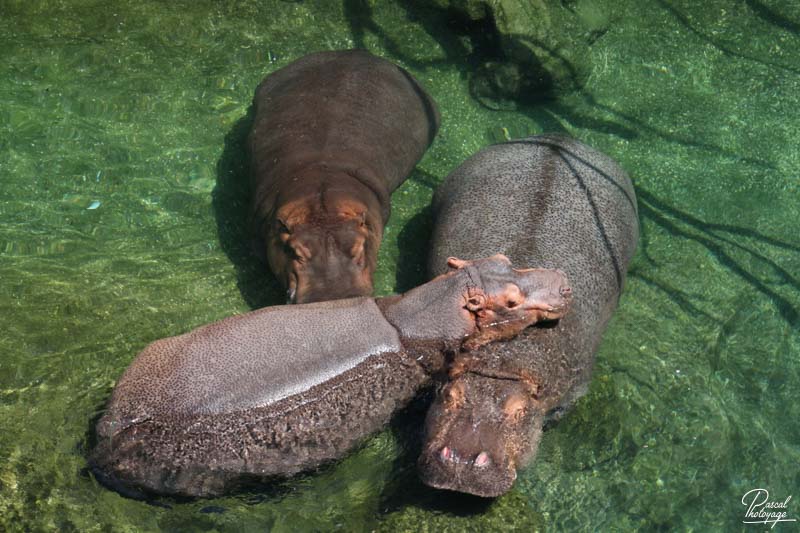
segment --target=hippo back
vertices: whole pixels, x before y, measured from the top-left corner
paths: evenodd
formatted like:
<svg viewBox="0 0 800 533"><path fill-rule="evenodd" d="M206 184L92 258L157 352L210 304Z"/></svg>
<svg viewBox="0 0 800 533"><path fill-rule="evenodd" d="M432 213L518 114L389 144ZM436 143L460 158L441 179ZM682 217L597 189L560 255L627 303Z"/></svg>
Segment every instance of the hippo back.
<svg viewBox="0 0 800 533"><path fill-rule="evenodd" d="M498 366L509 365L530 370L543 379L542 402L549 408L569 401L583 392L590 375L594 354L623 287L627 266L634 252L638 238L638 218L635 196L631 182L622 169L610 158L573 139L554 135L541 135L488 147L468 160L447 177L436 193L433 204L436 220L429 263L430 275L437 275L445 271L447 256L469 258L503 252L515 264L563 270L570 281L574 296L570 312L553 328L529 328L511 342L487 346L482 351L487 359L494 359Z"/></svg>
<svg viewBox="0 0 800 533"><path fill-rule="evenodd" d="M249 139L250 149L254 157L254 176L279 175L281 170L307 164L311 161L337 168L343 168L367 182L370 187L390 193L404 181L435 136L439 122L439 115L433 100L411 75L399 66L362 50L344 50L319 52L305 56L266 77L257 89L255 97L255 122ZM271 187L271 180L265 180L258 187Z"/></svg>
<svg viewBox="0 0 800 533"><path fill-rule="evenodd" d="M166 416L190 420L200 415L218 415L265 407L313 388L353 368L371 356L386 352L400 352L401 346L397 332L384 318L372 298L349 299L292 306L275 306L236 316L199 328L188 333L154 342L138 355L117 384L105 415L99 426L99 434L111 434L131 424L154 417Z"/></svg>

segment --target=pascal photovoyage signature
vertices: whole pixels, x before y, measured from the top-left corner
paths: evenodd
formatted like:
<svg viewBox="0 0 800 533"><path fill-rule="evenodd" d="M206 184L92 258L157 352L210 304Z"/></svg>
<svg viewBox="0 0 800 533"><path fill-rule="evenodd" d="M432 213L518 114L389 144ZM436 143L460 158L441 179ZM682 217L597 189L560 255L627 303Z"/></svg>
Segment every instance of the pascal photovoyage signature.
<svg viewBox="0 0 800 533"><path fill-rule="evenodd" d="M747 507L743 523L748 524L770 524L773 529L778 522L797 522L797 518L787 518L789 502L792 498L791 494L782 501L771 501L769 498L769 491L766 489L759 488L748 491L742 498L742 504Z"/></svg>

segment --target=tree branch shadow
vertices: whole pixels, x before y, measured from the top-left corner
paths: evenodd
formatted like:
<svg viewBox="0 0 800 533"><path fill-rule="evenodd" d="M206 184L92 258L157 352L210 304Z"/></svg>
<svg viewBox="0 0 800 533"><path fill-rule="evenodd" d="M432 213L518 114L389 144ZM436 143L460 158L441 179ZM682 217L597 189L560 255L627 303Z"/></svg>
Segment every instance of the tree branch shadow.
<svg viewBox="0 0 800 533"><path fill-rule="evenodd" d="M766 22L772 25L782 29L796 34L800 34L800 24L792 21L762 3L755 0L745 0L745 4L752 10L754 14Z"/></svg>
<svg viewBox="0 0 800 533"><path fill-rule="evenodd" d="M398 235L398 248L399 252L395 278L395 293L403 293L428 281L429 281L427 265L428 253L433 226L433 214L430 206L426 206L409 220L400 231Z"/></svg>
<svg viewBox="0 0 800 533"><path fill-rule="evenodd" d="M678 20L681 24L698 37L716 48L728 56L736 57L750 61L758 64L765 65L797 74L800 74L800 69L794 68L789 66L744 54L736 51L694 27L689 19L665 0L657 0L661 6ZM785 20L781 23L776 19L776 14L770 11L765 7L753 1L747 1L748 6L751 7L756 15L774 25L788 24Z"/></svg>
<svg viewBox="0 0 800 533"><path fill-rule="evenodd" d="M484 108L495 111L508 110L502 102L510 102L511 108L535 119L549 113L555 123L560 118L579 127L613 135L630 140L638 138L644 131L671 143L702 150L776 171L775 165L761 158L747 157L714 144L667 132L608 105L597 102L591 94L581 89L579 70L558 51L525 35L509 36L518 43L519 54L524 55L522 42L536 46L552 57L560 64L588 107L597 109L611 116L613 120L590 116L558 102L560 96L550 84L546 79L540 80L540 88L536 89L522 79L513 93L496 94L497 105L488 96L479 94L479 85L493 82L478 79L475 74L489 64L496 64L498 69L508 66L513 69L531 69L530 65L539 65L533 77L547 77L548 73L530 52L524 65L518 60L511 60L503 51L498 33L490 16L477 21L469 21L450 10L435 6L429 3L412 0L402 4L409 18L418 22L430 37L438 43L445 54L445 60L421 61L406 53L376 22L371 8L366 0L344 0L345 14L356 44L361 47L365 46L364 34L368 31L378 37L389 52L405 63L420 69L432 67L447 66L457 69L468 82L472 98ZM663 0L658 1L687 26L689 21ZM729 51L734 55L755 61L759 60Z"/></svg>
<svg viewBox="0 0 800 533"><path fill-rule="evenodd" d="M800 293L800 282L785 269L753 248L719 233L724 233L756 239L765 244L779 247L796 252L800 251L800 247L762 234L754 230L728 225L706 223L698 218L674 208L640 187L637 191L641 216L648 219L663 229L673 237L693 241L705 247L717 261L733 274L771 300L782 317L789 324L796 327L800 322L798 309L790 300L776 291L764 280L749 269L728 250L732 248L769 267L781 283ZM689 226L691 231L681 226Z"/></svg>
<svg viewBox="0 0 800 533"><path fill-rule="evenodd" d="M253 121L253 111L251 107L246 114L236 122L225 137L223 153L217 163L217 182L212 194L212 204L217 224L217 232L222 248L236 269L237 277L237 285L248 306L253 309L285 303L284 291L263 260L259 259L255 252L255 239L250 226L250 206L251 196L249 159L246 146L246 140Z"/></svg>
<svg viewBox="0 0 800 533"><path fill-rule="evenodd" d="M713 322L720 322L720 319L703 310L694 303L697 297L685 291L677 289L664 282L647 275L637 269L633 269L628 272L629 277L637 279L647 285L656 290L664 293L667 297L670 300L682 310L686 310L694 316L702 316L709 319Z"/></svg>
<svg viewBox="0 0 800 533"><path fill-rule="evenodd" d="M372 7L368 0L343 0L343 10L345 18L349 25L353 40L357 48L367 49L365 37L368 32L376 36L393 57L398 58L404 63L418 69L448 65L452 64L452 58L461 55L467 55L468 51L455 39L450 38L450 33L438 31L436 35L445 38L440 42L447 53L446 58L441 60L422 61L406 53L383 29L374 19ZM427 28L428 21L423 17L416 19Z"/></svg>

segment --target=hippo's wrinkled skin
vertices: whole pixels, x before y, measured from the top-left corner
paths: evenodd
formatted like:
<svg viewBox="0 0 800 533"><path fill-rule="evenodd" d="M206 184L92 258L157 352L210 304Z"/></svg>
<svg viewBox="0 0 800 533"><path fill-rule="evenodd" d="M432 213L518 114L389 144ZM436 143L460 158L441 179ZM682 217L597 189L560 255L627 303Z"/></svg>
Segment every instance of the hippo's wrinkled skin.
<svg viewBox="0 0 800 533"><path fill-rule="evenodd" d="M533 322L563 316L571 294L564 274L556 270L514 270L506 257L498 255L475 261L449 260L451 271L402 295L378 299L358 298L291 306L271 307L232 317L179 336L160 340L150 345L136 358L118 382L105 413L97 425L98 443L89 460L99 480L124 492L139 491L205 497L220 494L249 479L290 475L338 458L383 424L445 365L445 355L514 335Z"/></svg>
<svg viewBox="0 0 800 533"><path fill-rule="evenodd" d="M371 295L373 274L384 227L390 212L390 195L406 178L434 138L440 117L433 101L411 75L402 68L362 50L312 53L267 76L258 87L254 98L255 119L248 140L254 191L253 225L258 245L278 279L286 286L289 304Z"/></svg>
<svg viewBox="0 0 800 533"><path fill-rule="evenodd" d="M493 344L456 358L450 369L451 381L442 389L427 415L425 444L419 462L421 479L432 486L493 498L511 489L518 469L529 463L535 454L546 414L566 407L586 390L600 338L616 306L638 238L637 206L632 184L622 169L608 157L573 139L544 135L487 147L465 162L447 177L434 196L435 227L430 260L431 273L438 274L446 256L481 257L489 250L503 252L516 263L562 269L569 277L575 296L569 313L553 328L529 328L508 343Z"/></svg>

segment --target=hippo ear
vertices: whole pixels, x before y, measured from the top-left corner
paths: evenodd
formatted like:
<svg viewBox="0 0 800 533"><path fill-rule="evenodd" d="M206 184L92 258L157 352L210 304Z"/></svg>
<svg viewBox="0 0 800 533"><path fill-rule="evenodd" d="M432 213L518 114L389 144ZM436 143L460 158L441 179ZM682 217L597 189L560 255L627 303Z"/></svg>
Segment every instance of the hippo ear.
<svg viewBox="0 0 800 533"><path fill-rule="evenodd" d="M442 399L447 410L459 409L463 406L465 398L465 392L463 383L460 381L452 381L442 390Z"/></svg>
<svg viewBox="0 0 800 533"><path fill-rule="evenodd" d="M366 222L366 218L367 214L364 206L357 202L345 201L338 205L337 215L342 221L347 222L353 221L359 226L364 226Z"/></svg>
<svg viewBox="0 0 800 533"><path fill-rule="evenodd" d="M297 257L305 262L311 258L311 250L296 238L292 238L289 242L289 244L292 249Z"/></svg>
<svg viewBox="0 0 800 533"><path fill-rule="evenodd" d="M354 243L350 250L350 255L353 259L355 263L359 268L363 268L365 264L365 244L366 240L363 235L358 235L355 239Z"/></svg>
<svg viewBox="0 0 800 533"><path fill-rule="evenodd" d="M526 397L520 395L516 395L508 398L503 404L502 409L504 416L515 423L521 422L525 415L529 401Z"/></svg>
<svg viewBox="0 0 800 533"><path fill-rule="evenodd" d="M486 306L486 298L485 294L480 289L472 288L467 295L466 300L466 304L465 306L469 311L476 312L483 310Z"/></svg>
<svg viewBox="0 0 800 533"><path fill-rule="evenodd" d="M287 234L291 233L291 229L286 219L276 217L275 219L278 232Z"/></svg>
<svg viewBox="0 0 800 533"><path fill-rule="evenodd" d="M507 263L507 264L511 264L511 261L505 254L499 253L492 255L491 258L492 259Z"/></svg>
<svg viewBox="0 0 800 533"><path fill-rule="evenodd" d="M458 269L462 268L467 265L469 261L456 258L457 257L448 257L447 262L448 267L452 269Z"/></svg>
<svg viewBox="0 0 800 533"><path fill-rule="evenodd" d="M274 224L278 239L283 243L287 243L291 237L291 230L286 220L281 218L274 218Z"/></svg>

